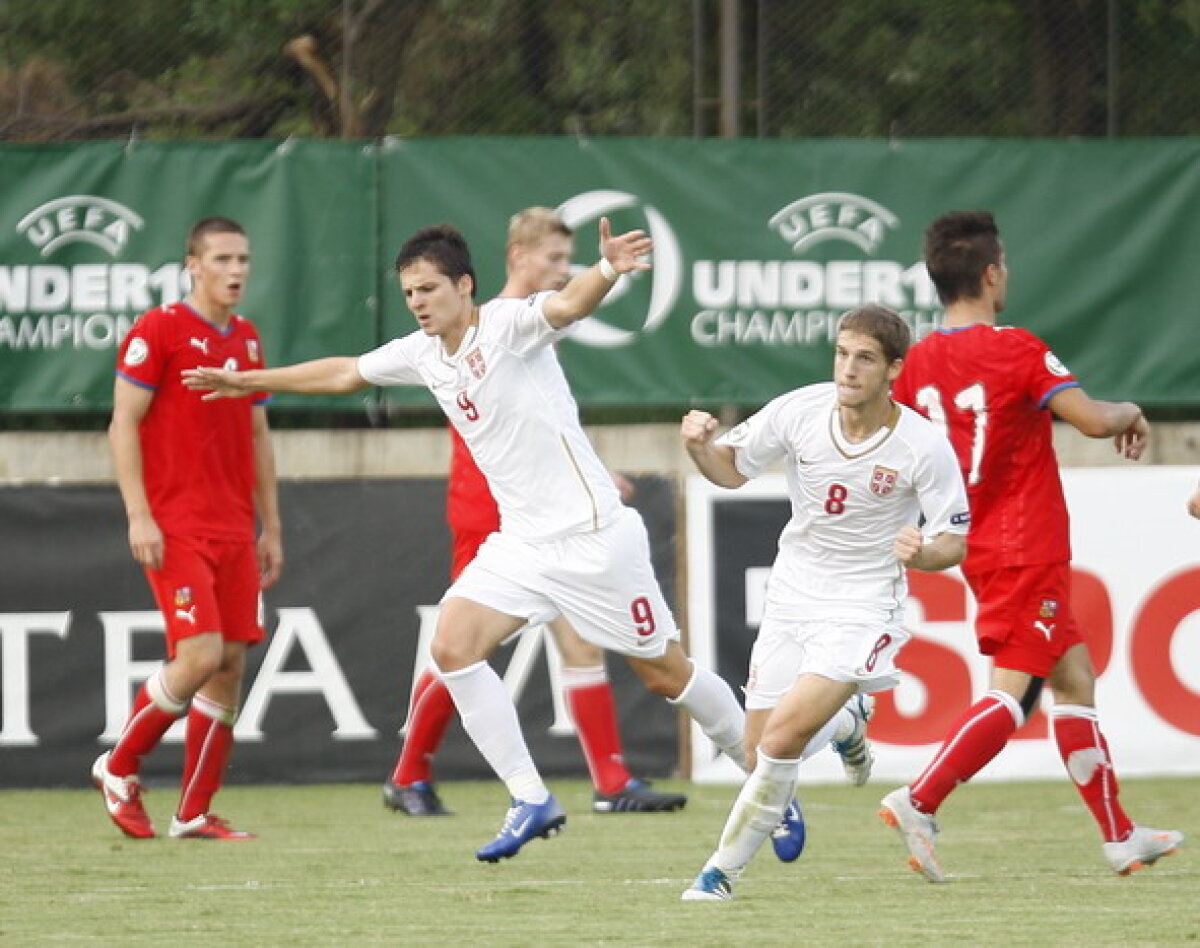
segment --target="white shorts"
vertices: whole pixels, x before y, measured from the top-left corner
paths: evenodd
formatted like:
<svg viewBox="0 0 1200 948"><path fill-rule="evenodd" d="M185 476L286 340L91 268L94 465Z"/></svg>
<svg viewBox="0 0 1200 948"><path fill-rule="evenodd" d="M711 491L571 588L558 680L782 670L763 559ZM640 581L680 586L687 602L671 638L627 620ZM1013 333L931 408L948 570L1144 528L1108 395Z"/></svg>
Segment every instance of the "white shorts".
<svg viewBox="0 0 1200 948"><path fill-rule="evenodd" d="M900 624L851 623L825 620L800 622L779 619L768 614L764 618L751 652L749 675L745 690L747 710L762 710L774 708L802 674L815 674L835 681L856 683L860 692L869 693L891 689L898 683L899 673L895 666L896 655L911 636Z"/></svg>
<svg viewBox="0 0 1200 948"><path fill-rule="evenodd" d="M532 623L550 621L559 614L565 616L582 638L601 648L629 656L652 658L663 656L669 641L679 639L679 632L653 572L647 534L639 513L624 507L616 520L598 531L542 541L525 541L500 532L491 534L442 599L465 598Z"/></svg>

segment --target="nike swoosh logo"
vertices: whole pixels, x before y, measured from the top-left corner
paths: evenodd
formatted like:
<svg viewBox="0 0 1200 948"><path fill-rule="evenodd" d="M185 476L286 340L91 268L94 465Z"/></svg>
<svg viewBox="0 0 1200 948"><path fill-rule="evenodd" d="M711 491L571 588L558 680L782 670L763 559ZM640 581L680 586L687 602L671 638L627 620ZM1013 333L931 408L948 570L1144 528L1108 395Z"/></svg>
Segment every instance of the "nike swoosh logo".
<svg viewBox="0 0 1200 948"><path fill-rule="evenodd" d="M513 827L512 834L515 837L523 835L531 824L533 817L529 816L519 824Z"/></svg>

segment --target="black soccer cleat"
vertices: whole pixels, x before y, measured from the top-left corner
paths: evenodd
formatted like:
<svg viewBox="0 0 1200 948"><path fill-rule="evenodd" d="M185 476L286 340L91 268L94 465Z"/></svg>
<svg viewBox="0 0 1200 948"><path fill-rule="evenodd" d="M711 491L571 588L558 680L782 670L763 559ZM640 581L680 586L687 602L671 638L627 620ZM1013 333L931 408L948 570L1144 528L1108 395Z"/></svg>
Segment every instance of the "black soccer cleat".
<svg viewBox="0 0 1200 948"><path fill-rule="evenodd" d="M454 815L443 805L432 783L422 781L407 785L398 785L389 781L383 785L383 802L386 807L395 811L400 811L412 816L445 816Z"/></svg>
<svg viewBox="0 0 1200 948"><path fill-rule="evenodd" d="M599 813L634 812L669 812L681 809L685 806L687 799L686 795L674 793L663 793L652 790L648 781L632 777L623 788L615 794L607 795L595 792L593 803L593 811Z"/></svg>

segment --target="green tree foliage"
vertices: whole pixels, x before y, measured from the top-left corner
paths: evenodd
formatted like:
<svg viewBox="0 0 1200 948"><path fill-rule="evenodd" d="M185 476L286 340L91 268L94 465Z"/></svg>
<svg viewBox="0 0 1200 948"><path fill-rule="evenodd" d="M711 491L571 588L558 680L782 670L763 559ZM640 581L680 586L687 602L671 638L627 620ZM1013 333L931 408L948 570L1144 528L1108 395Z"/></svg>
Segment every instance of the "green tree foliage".
<svg viewBox="0 0 1200 948"><path fill-rule="evenodd" d="M10 0L0 5L0 139L37 141L139 135L151 137L378 137L386 135L497 134L677 135L714 134L722 0L677 0L631 5L625 0ZM1200 69L1200 0L739 0L744 133L773 136L1172 135L1200 133L1195 76Z"/></svg>

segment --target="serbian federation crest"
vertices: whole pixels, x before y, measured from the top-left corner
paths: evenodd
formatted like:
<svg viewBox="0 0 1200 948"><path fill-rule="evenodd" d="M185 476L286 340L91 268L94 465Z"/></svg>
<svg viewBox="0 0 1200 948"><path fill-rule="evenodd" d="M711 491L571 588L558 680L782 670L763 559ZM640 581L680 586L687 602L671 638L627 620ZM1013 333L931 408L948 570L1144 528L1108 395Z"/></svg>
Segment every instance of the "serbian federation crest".
<svg viewBox="0 0 1200 948"><path fill-rule="evenodd" d="M891 493L897 485L898 471L877 464L872 473L869 486L871 491L880 496L885 496Z"/></svg>
<svg viewBox="0 0 1200 948"><path fill-rule="evenodd" d="M466 359L466 363L474 378L478 379L482 379L486 372L486 364L480 349L476 348L467 354Z"/></svg>

